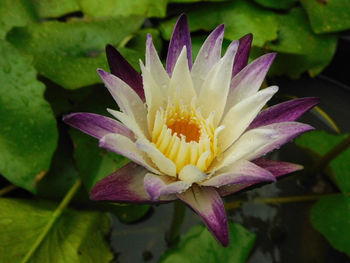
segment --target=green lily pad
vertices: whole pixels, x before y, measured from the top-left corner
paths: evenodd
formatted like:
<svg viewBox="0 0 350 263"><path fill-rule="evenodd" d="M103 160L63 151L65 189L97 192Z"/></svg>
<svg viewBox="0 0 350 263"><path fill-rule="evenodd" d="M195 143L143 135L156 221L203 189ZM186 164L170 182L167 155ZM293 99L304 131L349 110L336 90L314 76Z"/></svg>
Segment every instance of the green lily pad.
<svg viewBox="0 0 350 263"><path fill-rule="evenodd" d="M313 227L323 234L333 247L338 250L347 254L350 258L350 197L343 194L335 194L337 195L332 195L321 198L313 207L311 211L311 220Z"/></svg>
<svg viewBox="0 0 350 263"><path fill-rule="evenodd" d="M348 135L334 135L327 133L324 131L312 131L301 136L296 139L296 143L297 145L310 151L316 159L324 155L335 146L345 139ZM350 171L349 167L350 153L350 149L347 149L329 163L330 170L327 170L330 174L332 176L336 179L336 183L341 190L346 193L350 193Z"/></svg>
<svg viewBox="0 0 350 263"><path fill-rule="evenodd" d="M255 234L251 233L242 226L235 223L229 223L230 239L230 245L225 248L221 246L207 229L207 228L201 225L193 227L189 232L183 235L178 245L174 248L167 251L162 257L160 261L162 263L175 263L179 262L186 263L218 262L237 263L244 263L253 247L255 240Z"/></svg>
<svg viewBox="0 0 350 263"><path fill-rule="evenodd" d="M37 20L37 16L34 9L28 1L10 0L1 0L0 9L0 39L4 39L7 32L12 28L18 26L25 26L28 22Z"/></svg>
<svg viewBox="0 0 350 263"><path fill-rule="evenodd" d="M292 7L292 6L297 4L299 0L253 0L257 3L263 6L268 8L279 9L288 9Z"/></svg>
<svg viewBox="0 0 350 263"><path fill-rule="evenodd" d="M135 32L143 24L143 18L139 17L117 17L115 18L93 19L82 19L65 22L51 21L38 24L34 23L22 28L16 28L9 32L7 38L15 47L24 52L33 56L34 60L34 65L38 72L47 78L67 89L74 89L101 82L96 72L97 67L108 69L105 53L105 48L106 44L118 45L124 38ZM137 52L128 49L124 49L120 52L129 59L133 58L136 65L139 56Z"/></svg>
<svg viewBox="0 0 350 263"><path fill-rule="evenodd" d="M350 1L338 0L300 0L307 13L313 30L316 33L321 33L336 32L344 30L350 29Z"/></svg>
<svg viewBox="0 0 350 263"><path fill-rule="evenodd" d="M32 0L30 1L37 15L41 18L59 17L69 13L80 11L80 7L76 0L62 0L58 1L48 0Z"/></svg>
<svg viewBox="0 0 350 263"><path fill-rule="evenodd" d="M0 173L11 182L34 193L36 183L49 169L52 157L56 148L58 135L57 134L56 121L50 106L44 98L43 95L45 88L43 84L36 79L36 72L32 66L31 59L24 57L13 47L9 43L0 40L0 115Z"/></svg>
<svg viewBox="0 0 350 263"><path fill-rule="evenodd" d="M305 13L301 8L294 8L287 14L278 16L279 24L279 38L275 41L267 43L264 48L270 50L279 52L276 60L271 69L270 73L276 75L287 74L295 79L307 70L312 77L320 73L331 61L335 52L337 44L337 37L334 35L315 35L311 29Z"/></svg>
<svg viewBox="0 0 350 263"><path fill-rule="evenodd" d="M110 228L110 220L108 215L100 212L82 211L78 211L71 209L66 209L56 221L41 244L31 258L29 262L36 263L49 262L53 263L78 262L111 262L113 255L105 238ZM6 262L19 263L30 249L48 222L53 216L56 205L55 203L33 200L12 199L0 198L0 262Z"/></svg>
<svg viewBox="0 0 350 263"><path fill-rule="evenodd" d="M93 17L101 17L124 16L137 15L149 17L165 17L166 14L167 0L156 0L158 1L150 0L132 0L134 1L126 0L79 0L82 10L86 15Z"/></svg>
<svg viewBox="0 0 350 263"><path fill-rule="evenodd" d="M112 203L111 205L115 206L114 207L111 211L112 213L116 215L121 222L126 223L132 223L142 218L147 214L150 209L150 205L132 204L120 204Z"/></svg>
<svg viewBox="0 0 350 263"><path fill-rule="evenodd" d="M259 7L247 1L239 0L231 2L215 3L216 4L209 3L200 5L193 11L187 12L191 32L202 30L210 31L220 24L225 23L225 38L232 40L238 39L244 35L252 32L254 36L253 45L261 47L268 41L275 40L277 37L278 23L277 16L274 12ZM174 25L177 19L175 18L161 23L160 28L162 34L165 39L170 39Z"/></svg>

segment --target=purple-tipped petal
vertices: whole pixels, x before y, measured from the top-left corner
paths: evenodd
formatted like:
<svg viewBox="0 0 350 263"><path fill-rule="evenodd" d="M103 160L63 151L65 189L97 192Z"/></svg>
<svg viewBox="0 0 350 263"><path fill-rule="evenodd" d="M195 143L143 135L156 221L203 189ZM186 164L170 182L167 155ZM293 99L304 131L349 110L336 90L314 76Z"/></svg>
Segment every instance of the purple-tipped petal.
<svg viewBox="0 0 350 263"><path fill-rule="evenodd" d="M229 238L228 225L224 205L221 198L215 189L211 187L202 187L194 185L185 192L181 194L177 194L178 198L184 202L196 212L202 219L210 231L217 240L219 242L225 247L229 245Z"/></svg>
<svg viewBox="0 0 350 263"><path fill-rule="evenodd" d="M248 65L242 70L231 80L231 84L229 93L227 98L227 102L225 108L225 113L234 105L240 101L252 95L258 91L277 53L270 53L262 56L258 58Z"/></svg>
<svg viewBox="0 0 350 263"><path fill-rule="evenodd" d="M149 173L145 175L144 182L144 186L151 200L158 200L160 196L164 195L168 195L172 194L181 193L187 190L187 189L192 185L186 182L176 180L176 178L165 175L157 175Z"/></svg>
<svg viewBox="0 0 350 263"><path fill-rule="evenodd" d="M239 45L235 59L232 72L232 78L245 67L248 63L249 56L251 45L253 39L253 35L251 33L249 34L248 34L239 39Z"/></svg>
<svg viewBox="0 0 350 263"><path fill-rule="evenodd" d="M190 70L192 66L192 51L190 33L187 17L184 13L178 19L175 25L170 41L167 56L166 69L170 77L171 76L178 57L180 54L185 45L187 49L187 57L189 65Z"/></svg>
<svg viewBox="0 0 350 263"><path fill-rule="evenodd" d="M266 170L251 162L244 160L242 160L235 163L228 167L223 168L209 179L199 184L205 186L220 187L224 185L243 184L257 183L262 182L271 181L275 181L275 178L273 174L267 170Z"/></svg>
<svg viewBox="0 0 350 263"><path fill-rule="evenodd" d="M258 129L271 129L277 132L269 142L253 153L249 154L245 159L252 160L258 158L263 155L276 149L278 149L285 144L302 134L309 131L314 130L314 128L310 125L297 122L282 122L280 123L276 123L264 126L257 128Z"/></svg>
<svg viewBox="0 0 350 263"><path fill-rule="evenodd" d="M121 123L116 120L101 115L90 113L74 113L72 114L66 115L63 119L64 122L75 128L80 130L85 133L98 139L100 139L107 134L111 133L115 133L123 135L131 139L134 139L134 135L133 132Z"/></svg>
<svg viewBox="0 0 350 263"><path fill-rule="evenodd" d="M224 33L225 28L223 24L222 24L212 31L205 41L200 50L193 65L191 72L192 77L195 88L198 94L203 82L211 68L218 62L221 57L222 44Z"/></svg>
<svg viewBox="0 0 350 263"><path fill-rule="evenodd" d="M133 163L129 163L123 167L100 181L94 186L90 192L90 198L93 200L105 201L136 203L150 203L155 202L150 199L144 187L144 176L148 171L144 168ZM177 198L166 196L160 201L169 201Z"/></svg>
<svg viewBox="0 0 350 263"><path fill-rule="evenodd" d="M147 155L136 147L136 143L124 136L116 134L108 134L102 138L99 142L99 146L108 150L124 156L136 163L144 167L149 171L153 173L159 173L159 171L152 167L152 162Z"/></svg>
<svg viewBox="0 0 350 263"><path fill-rule="evenodd" d="M312 108L320 102L320 98L309 97L311 98L304 98L296 99L281 103L271 107L261 112L254 120L250 125L248 129L252 129L271 124L280 122L284 122L295 121L300 117L306 112Z"/></svg>
<svg viewBox="0 0 350 263"><path fill-rule="evenodd" d="M277 177L290 173L303 169L303 166L296 164L276 161L260 158L253 161L252 162L259 166L268 171L275 177ZM253 185L257 183L261 183L261 181L252 181L250 182L242 183L240 184L224 185L217 190L221 197L222 196L227 196L235 193Z"/></svg>
<svg viewBox="0 0 350 263"><path fill-rule="evenodd" d="M264 169L268 170L271 173L276 177L278 177L287 174L297 171L302 170L304 166L297 164L277 161L261 158L260 158L253 161L252 162Z"/></svg>
<svg viewBox="0 0 350 263"><path fill-rule="evenodd" d="M142 79L141 75L135 70L117 50L111 45L106 45L106 53L109 66L112 74L118 77L130 86L139 96L145 102L145 96L143 88Z"/></svg>

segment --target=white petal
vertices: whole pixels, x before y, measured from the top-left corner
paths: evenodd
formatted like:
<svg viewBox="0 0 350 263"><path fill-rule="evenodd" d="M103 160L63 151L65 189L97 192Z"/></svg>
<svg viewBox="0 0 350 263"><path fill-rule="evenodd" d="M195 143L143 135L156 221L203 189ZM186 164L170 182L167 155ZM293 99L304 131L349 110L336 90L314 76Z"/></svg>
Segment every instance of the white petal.
<svg viewBox="0 0 350 263"><path fill-rule="evenodd" d="M169 159L161 152L157 149L155 145L147 140L143 140L139 139L141 140L137 140L136 144L139 149L147 153L148 156L152 159L153 163L157 166L160 171L166 175L172 176L176 177L176 167L174 163Z"/></svg>
<svg viewBox="0 0 350 263"><path fill-rule="evenodd" d="M210 70L219 60L221 56L221 51L224 32L224 25L220 25L208 36L201 48L192 67L191 74L195 90L198 95L200 90L207 75Z"/></svg>
<svg viewBox="0 0 350 263"><path fill-rule="evenodd" d="M146 131L142 130L138 124L134 119L122 112L116 111L111 109L107 109L107 111L111 114L126 126L132 131L137 138L149 138L149 136L147 130Z"/></svg>
<svg viewBox="0 0 350 263"><path fill-rule="evenodd" d="M207 186L220 187L225 185L240 184L255 183L267 181L272 181L276 180L273 174L266 170L258 166L253 163L246 160L242 160L235 162L228 166L222 169L214 175L209 179L205 181L200 183L200 185Z"/></svg>
<svg viewBox="0 0 350 263"><path fill-rule="evenodd" d="M236 53L238 46L238 41L234 41L230 46L227 51L225 55L210 71L200 90L200 92L197 103L201 110L201 112L204 118L207 118L211 112L215 111L214 122L215 126L220 120L225 107L227 96L230 86L234 57Z"/></svg>
<svg viewBox="0 0 350 263"><path fill-rule="evenodd" d="M241 159L247 159L248 156L255 153L259 151L260 148L268 144L274 137L278 136L278 132L273 129L267 129L260 128L254 129L249 131L245 133L231 146L215 160L209 169L210 172L214 172L237 161Z"/></svg>
<svg viewBox="0 0 350 263"><path fill-rule="evenodd" d="M188 65L187 56L186 46L184 46L179 56L174 68L170 82L170 86L168 92L169 97L174 101L182 101L186 105L190 105L192 98L196 96L194 89L190 72Z"/></svg>
<svg viewBox="0 0 350 263"><path fill-rule="evenodd" d="M169 84L170 79L163 66L160 60L152 41L152 37L149 33L147 36L146 47L146 55L145 59L146 67L150 72L154 80L159 87L162 87L162 89L167 89Z"/></svg>
<svg viewBox="0 0 350 263"><path fill-rule="evenodd" d="M179 175L179 179L183 181L187 182L191 184L193 183L200 182L208 178L208 175L195 166L193 165L187 165L180 171Z"/></svg>
<svg viewBox="0 0 350 263"><path fill-rule="evenodd" d="M163 88L156 83L152 76L152 74L148 68L147 68L140 62L141 69L142 73L143 83L145 93L147 108L148 109L147 118L148 130L150 134L152 130L154 123L156 113L161 107L165 108L166 106L167 101L166 88Z"/></svg>
<svg viewBox="0 0 350 263"><path fill-rule="evenodd" d="M224 117L222 122L219 124L225 127L218 135L218 147L222 152L226 150L233 142L237 140L240 135L246 130L249 125L254 119L269 99L278 91L278 87L274 86L264 89L233 106Z"/></svg>
<svg viewBox="0 0 350 263"><path fill-rule="evenodd" d="M149 137L147 126L147 111L144 104L140 98L135 91L131 88L123 81L117 77L113 75L102 70L97 70L101 78L113 97L117 102L119 107L129 118L133 119L138 126L143 132L145 134Z"/></svg>
<svg viewBox="0 0 350 263"><path fill-rule="evenodd" d="M132 161L144 167L148 170L154 173L159 174L161 173L157 169L153 168L152 162L145 153L139 150L136 146L135 142L124 136L119 134L106 134L99 142L100 146L116 153L122 155L126 157Z"/></svg>

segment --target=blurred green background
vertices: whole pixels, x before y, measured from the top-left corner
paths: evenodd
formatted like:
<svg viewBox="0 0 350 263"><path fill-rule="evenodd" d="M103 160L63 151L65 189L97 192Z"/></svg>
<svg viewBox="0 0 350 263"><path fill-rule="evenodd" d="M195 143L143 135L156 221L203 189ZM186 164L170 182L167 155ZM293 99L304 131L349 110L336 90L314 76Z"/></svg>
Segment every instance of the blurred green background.
<svg viewBox="0 0 350 263"><path fill-rule="evenodd" d="M250 32L254 35L250 60L268 52L279 52L266 83L299 83L303 87L288 88L278 100L305 94L327 100L327 92L343 99L342 113L332 115L327 108L337 107L337 98L324 108L317 109L315 113L327 126L330 133L319 131L307 134L298 140L297 144L311 154L316 163L336 146L346 141L350 129L342 128L348 120L350 107L346 108L350 95L349 67L350 47L350 0L214 0L210 1L184 0L0 0L0 248L0 262L135 262L120 259L118 247L111 249L107 236L111 228L109 212L121 222L128 223L147 219L151 212L149 205L123 205L99 204L89 201L88 192L96 182L125 164L128 160L97 147L97 141L62 124L62 116L70 112L85 111L107 115L106 108L116 108L115 104L103 86L96 72L97 68L109 69L104 51L106 44L114 45L139 72L138 59L144 60L146 34L151 32L156 48L164 61L168 43L177 17L185 11L189 19L194 57L209 32L222 22L226 26L224 46ZM329 187L319 193L324 195L311 210L311 222L340 254L338 262L349 262L350 250L350 151L346 147L318 171L316 179L325 178ZM232 244L226 249L219 247L205 229L198 226L191 229L181 240L179 245L162 255L162 262L185 262L191 257L191 262L246 262L254 246L255 234L233 222L230 226ZM329 89L322 97L315 88L299 93L300 89L307 90L307 82L317 86L315 80L330 83L334 86L341 86L347 95ZM157 262L166 249L165 244L153 257L144 253L139 262ZM60 206L71 188L77 193L65 205L71 204L65 211ZM272 262L290 262L274 258ZM79 177L83 183L81 187L77 184ZM41 244L34 245L41 237ZM324 262L333 262L324 257Z"/></svg>

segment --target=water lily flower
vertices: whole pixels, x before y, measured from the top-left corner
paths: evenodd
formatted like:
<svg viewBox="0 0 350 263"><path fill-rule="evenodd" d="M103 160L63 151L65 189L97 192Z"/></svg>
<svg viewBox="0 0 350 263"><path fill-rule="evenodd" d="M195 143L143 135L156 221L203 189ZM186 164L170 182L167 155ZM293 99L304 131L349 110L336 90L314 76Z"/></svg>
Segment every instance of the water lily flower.
<svg viewBox="0 0 350 263"><path fill-rule="evenodd" d="M106 50L111 73L98 69L98 73L118 105L120 110L107 109L116 119L90 113L75 113L65 116L64 121L70 125L98 139L99 146L128 158L132 161L96 184L91 191L91 199L118 202L151 203L164 202L180 199L195 211L202 219L215 238L225 247L229 244L228 226L223 201L220 197L229 195L257 183L276 181L276 177L301 169L300 165L270 160L261 157L305 132L312 130L312 126L294 121L319 102L317 98L303 98L293 100L262 110L267 101L278 91L276 85L258 91L275 56L274 52L264 55L247 65L252 38L251 33L232 43L221 58L221 48L225 25L218 26L207 38L193 63L189 28L186 16L181 14L176 24L170 41L165 70L153 44L151 35L147 36L145 63L140 62L142 75L135 71L125 59L111 46L107 46Z"/></svg>

